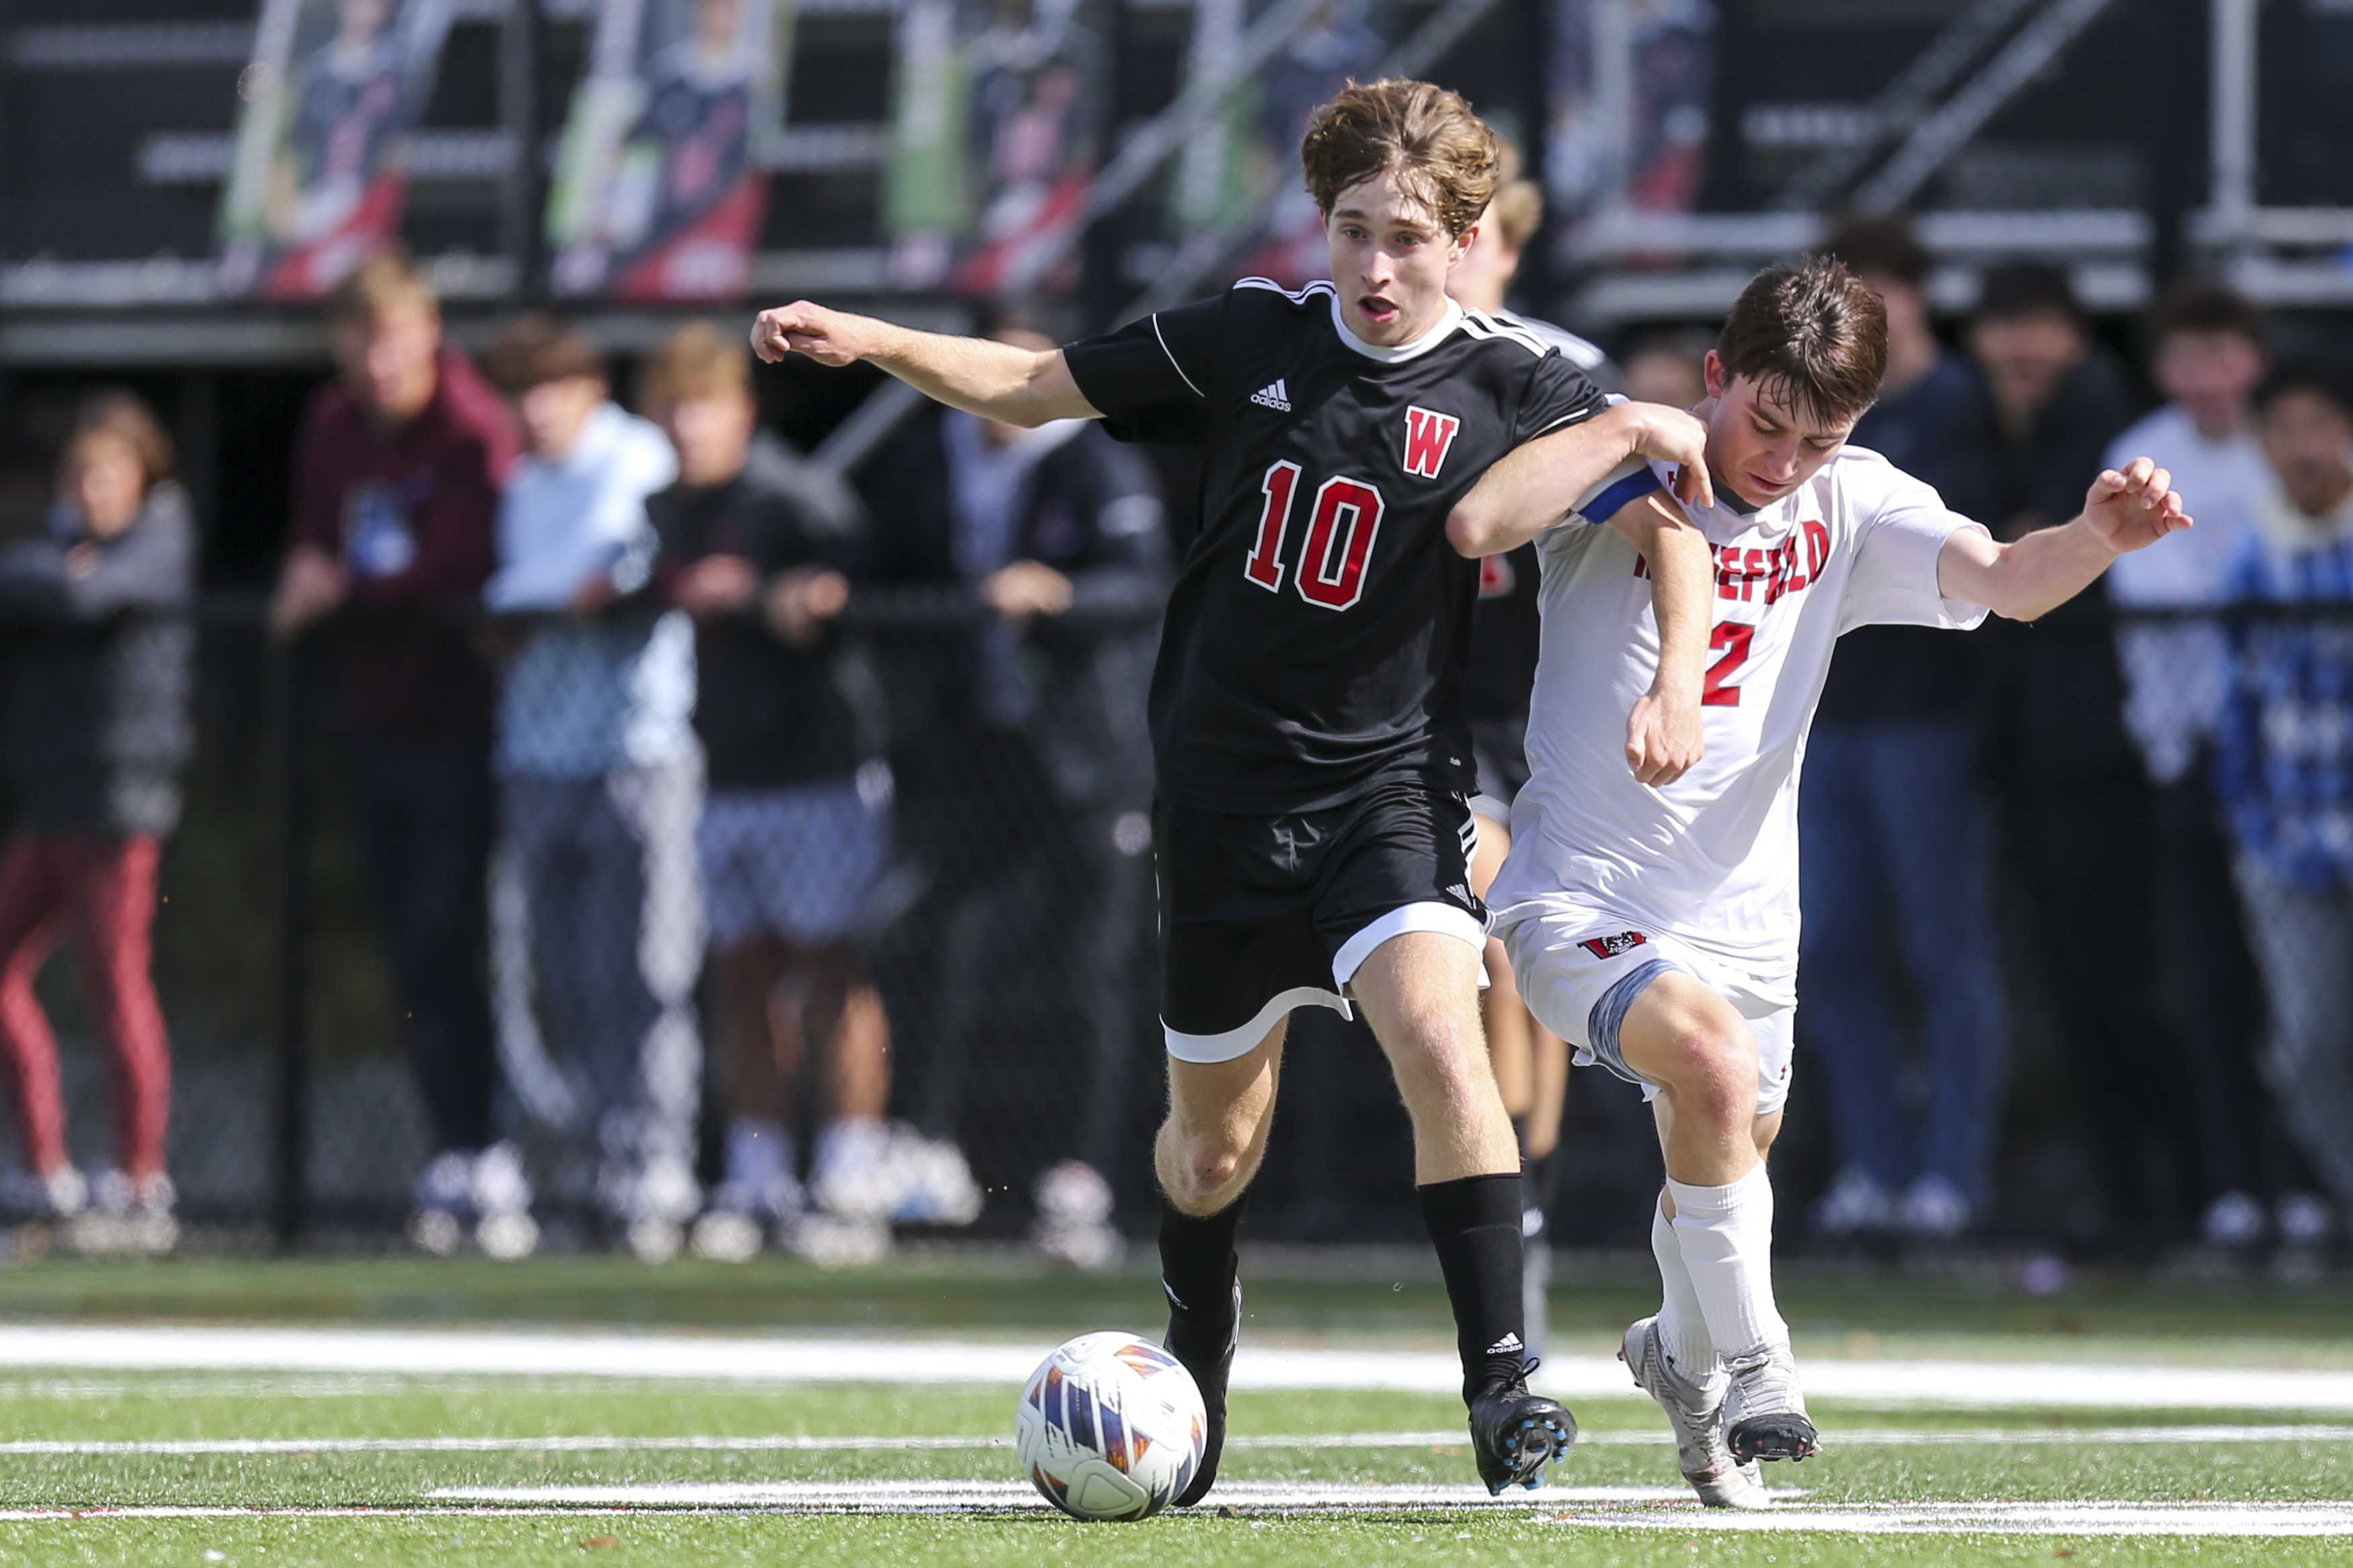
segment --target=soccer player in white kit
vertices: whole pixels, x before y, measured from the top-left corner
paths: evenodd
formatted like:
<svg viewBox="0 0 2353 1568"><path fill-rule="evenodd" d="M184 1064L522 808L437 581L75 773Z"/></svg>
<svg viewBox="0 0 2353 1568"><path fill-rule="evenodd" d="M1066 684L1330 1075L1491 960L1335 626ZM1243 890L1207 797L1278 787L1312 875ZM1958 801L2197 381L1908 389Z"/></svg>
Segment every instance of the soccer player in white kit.
<svg viewBox="0 0 2353 1568"><path fill-rule="evenodd" d="M1668 1174L1651 1232L1664 1288L1662 1309L1627 1331L1623 1359L1671 1418L1683 1472L1711 1506L1764 1506L1757 1459L1803 1459L1819 1450L1768 1276L1773 1197L1762 1162L1778 1130L1789 1077L1799 931L1797 793L1808 731L1838 636L1869 623L1972 628L1990 612L2031 621L2083 591L2118 556L2190 525L2167 473L2144 458L2097 477L2077 518L2006 545L1944 506L1932 488L1843 439L1875 396L1885 363L1885 317L1879 298L1834 260L1819 257L1763 271L1744 289L1706 365L1707 492L1685 509L1715 550L1717 600L1703 697L1704 759L1672 784L1642 785L1624 767L1624 714L1658 665L1647 563L1605 521L1626 507L1677 507L1662 465L1631 459L1599 486L1564 445L1539 439L1497 463L1450 517L1449 538L1466 555L1540 541L1543 636L1527 742L1532 775L1513 808L1512 851L1489 896L1525 998L1577 1056L1642 1086L1654 1107Z"/></svg>

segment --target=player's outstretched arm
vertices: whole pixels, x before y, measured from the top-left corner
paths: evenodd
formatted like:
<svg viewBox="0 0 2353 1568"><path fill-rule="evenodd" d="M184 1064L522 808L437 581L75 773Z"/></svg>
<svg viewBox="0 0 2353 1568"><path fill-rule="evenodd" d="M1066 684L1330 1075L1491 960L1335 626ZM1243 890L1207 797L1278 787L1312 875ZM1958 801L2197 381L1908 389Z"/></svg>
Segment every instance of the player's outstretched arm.
<svg viewBox="0 0 2353 1568"><path fill-rule="evenodd" d="M1700 708L1715 586L1713 557L1704 537L1678 507L1655 491L1623 506L1607 525L1636 546L1649 564L1654 615L1660 634L1660 657L1652 684L1630 713L1626 753L1628 765L1641 783L1657 786L1673 783L1700 760L1704 749Z"/></svg>
<svg viewBox="0 0 2353 1568"><path fill-rule="evenodd" d="M2192 526L2180 495L2170 489L2170 474L2144 456L2117 469L2105 470L2088 489L2084 510L2066 524L2030 533L2006 545L1974 529L1960 529L1947 538L1937 562L1939 590L1947 598L1984 606L2008 618L2031 622L2066 602L2093 583L2118 555L2147 547L2168 534Z"/></svg>
<svg viewBox="0 0 2353 1568"><path fill-rule="evenodd" d="M1581 423L1523 444L1493 465L1449 515L1447 539L1461 555L1474 558L1508 552L1564 520L1623 463L1635 458L1665 460L1680 465L1674 493L1683 501L1704 506L1714 504L1704 458L1706 426L1691 415L1662 405L1622 402Z"/></svg>
<svg viewBox="0 0 2353 1568"><path fill-rule="evenodd" d="M796 351L833 367L865 359L938 402L988 418L1030 427L1057 419L1102 416L1079 390L1060 351L1035 351L988 340L922 332L881 321L800 301L760 312L750 334L754 351L765 362L776 363Z"/></svg>

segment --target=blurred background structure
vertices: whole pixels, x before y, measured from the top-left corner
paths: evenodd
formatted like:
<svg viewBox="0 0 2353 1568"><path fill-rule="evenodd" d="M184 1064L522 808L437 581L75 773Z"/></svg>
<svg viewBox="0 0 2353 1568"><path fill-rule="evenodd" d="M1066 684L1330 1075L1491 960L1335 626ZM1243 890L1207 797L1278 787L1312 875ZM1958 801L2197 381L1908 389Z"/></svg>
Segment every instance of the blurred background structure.
<svg viewBox="0 0 2353 1568"><path fill-rule="evenodd" d="M1905 214L1917 258L1855 263L1919 307L1911 394L1940 354L1959 381L1950 413L1907 416L1999 531L2048 522L2135 416L2162 404L2230 447L2200 518L2300 516L2327 542L2344 502L2330 493L2344 374L2353 362L2353 5L2344 0L14 0L0 13L0 529L68 547L108 544L58 459L107 387L154 410L176 450L170 509L201 537L193 625L193 752L163 841L153 970L170 1030L170 1167L179 1224L227 1239L528 1247L513 1229L416 1228L421 1214L497 1218L536 1192L538 1245L627 1244L658 1257L700 1212L691 1190L791 1192L751 1205L839 1260L888 1245L889 1225L1030 1237L1073 1262L1100 1261L1150 1211L1145 1138L1158 1110L1145 790L1132 723L1169 560L1182 553L1191 476L1172 454L1050 449L941 418L865 369L781 366L751 383L764 434L697 479L675 380L646 374L688 321L712 320L733 341L754 304L807 296L919 325L1068 338L1258 275L1320 275L1324 241L1293 150L1308 110L1349 77L1425 75L1461 92L1518 146L1545 202L1511 304L1609 349L1648 396L1691 385L1715 322L1757 265L1821 243L1854 214ZM1938 1057L1937 952L1850 949L1885 994L1814 1008L1815 1019L1871 1017L1895 1061L1869 1103L1833 1104L1825 1079L1856 1047L1801 1053L1791 1131L1777 1162L1784 1211L1821 1246L1947 1246L1957 1239L2135 1256L2188 1244L2327 1260L2343 1248L2347 1124L2301 1112L2353 1104L2353 1017L2320 993L2274 994L2290 972L2353 975L2332 865L2265 858L2283 818L2327 839L2343 828L2324 784L2281 784L2286 712L2340 746L2344 600L2230 557L2200 581L2099 595L2066 625L1988 639L1962 699L1855 697L1852 757L1925 718L1950 742L1940 782L1984 816L1968 1002L1982 1060ZM274 641L302 426L334 371L327 300L364 257L396 243L414 258L448 347L444 365L484 353L521 313L559 311L594 353L513 373L507 394L550 485L573 471L524 405L536 387L587 380L668 433L691 490L766 475L781 510L728 545L626 527L538 596L483 605L493 567L524 573L486 492L443 633L488 673L553 680L626 730L618 694L665 647L702 656L699 745L712 755L691 786L715 822L768 821L758 853L865 844L855 910L695 914L684 954L639 955L700 1088L689 1196L614 1198L649 1135L559 1020L627 1005L533 974L557 951L547 924L607 875L655 879L649 805L635 816L579 795L621 789L637 753L553 765L436 834L493 833L464 963L496 1042L490 1131L453 1133L410 1066L418 983L380 938L390 777L352 742L348 612ZM1318 1014L1294 1033L1295 1084L1252 1215L1263 1232L1309 1241L1411 1235L1409 1151L1369 1038ZM1657 1168L1651 1132L1623 1085L1576 1075L1559 1152L1552 1234L1566 1245L1639 1242ZM51 975L77 1166L118 1164L105 1005ZM733 658L824 660L822 716L760 741L712 731L713 671ZM2159 351L2184 335L2251 351L2203 415ZM9 658L24 671L64 624L0 594ZM562 640L590 576L644 623ZM848 586L819 635L779 578L837 570ZM2211 687L2168 752L2147 728L2152 690ZM709 812L828 787L828 819ZM489 708L449 787L492 789ZM2159 304L2202 279L2237 305L2165 317ZM2317 368L2250 408L2265 362ZM2264 636L2216 607L2260 581ZM720 961L768 941L749 994Z"/></svg>

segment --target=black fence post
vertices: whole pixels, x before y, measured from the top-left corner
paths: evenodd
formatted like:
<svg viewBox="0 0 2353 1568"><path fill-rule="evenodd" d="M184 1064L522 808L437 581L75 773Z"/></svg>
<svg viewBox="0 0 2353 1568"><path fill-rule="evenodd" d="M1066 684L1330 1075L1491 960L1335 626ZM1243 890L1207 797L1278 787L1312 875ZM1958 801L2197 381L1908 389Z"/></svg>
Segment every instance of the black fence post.
<svg viewBox="0 0 2353 1568"><path fill-rule="evenodd" d="M306 863L308 816L308 736L303 695L301 639L272 639L269 657L269 695L279 775L277 866L276 1000L277 1094L273 1132L273 1234L281 1249L298 1244L305 1225L308 1073L306 1031Z"/></svg>

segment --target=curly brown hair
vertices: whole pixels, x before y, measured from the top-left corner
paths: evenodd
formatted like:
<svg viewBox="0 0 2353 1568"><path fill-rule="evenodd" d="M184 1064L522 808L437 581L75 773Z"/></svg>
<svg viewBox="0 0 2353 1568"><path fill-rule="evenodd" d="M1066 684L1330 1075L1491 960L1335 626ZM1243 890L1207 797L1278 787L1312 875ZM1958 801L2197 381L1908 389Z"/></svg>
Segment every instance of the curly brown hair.
<svg viewBox="0 0 2353 1568"><path fill-rule="evenodd" d="M1388 173L1452 234L1459 237L1477 223L1495 193L1499 175L1498 138L1460 95L1422 80L1386 79L1370 84L1353 82L1316 111L1303 140L1300 155L1305 187L1327 219L1344 192L1365 181Z"/></svg>

